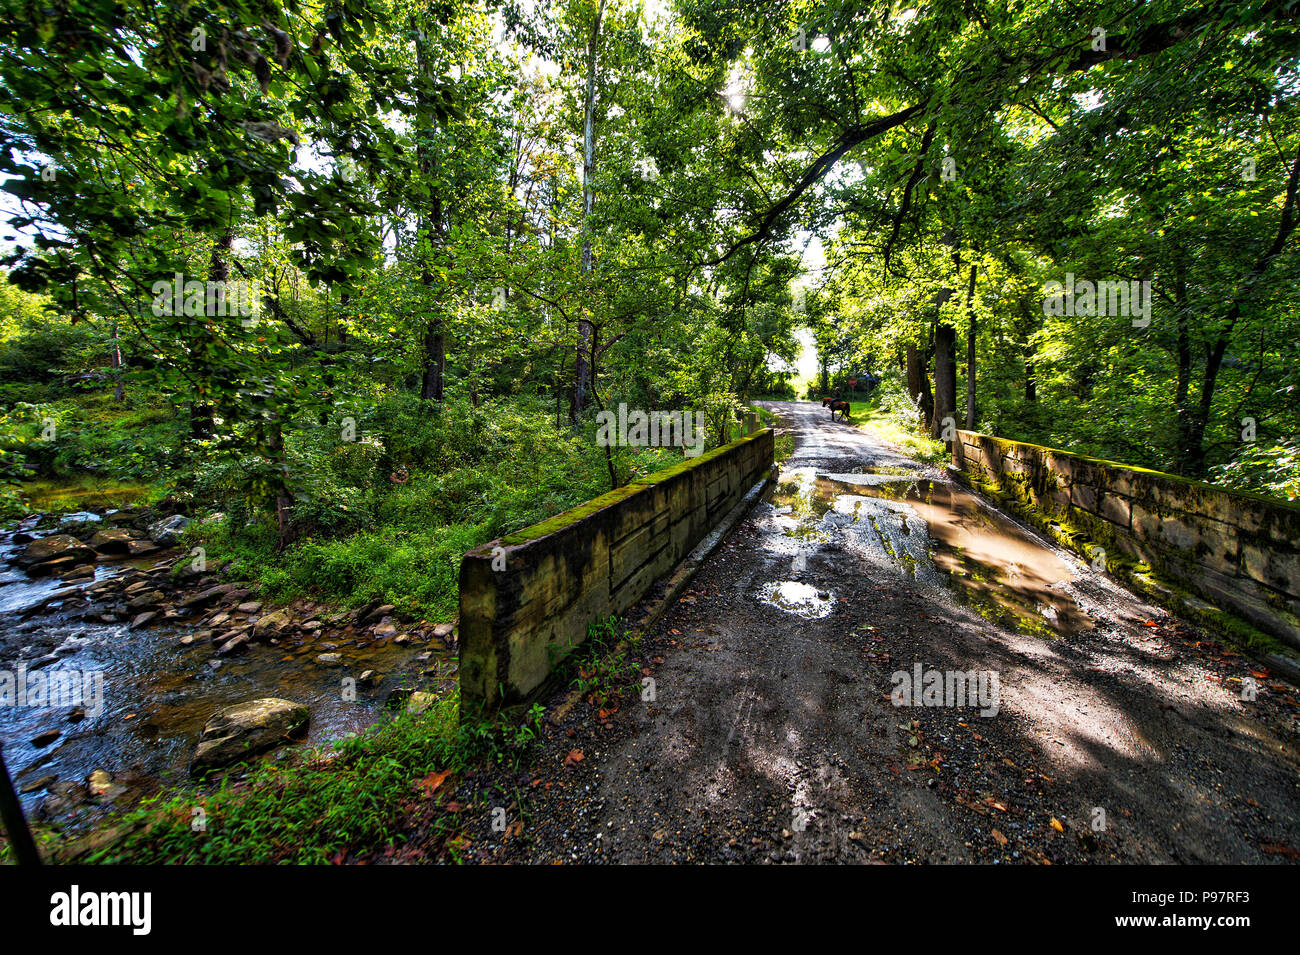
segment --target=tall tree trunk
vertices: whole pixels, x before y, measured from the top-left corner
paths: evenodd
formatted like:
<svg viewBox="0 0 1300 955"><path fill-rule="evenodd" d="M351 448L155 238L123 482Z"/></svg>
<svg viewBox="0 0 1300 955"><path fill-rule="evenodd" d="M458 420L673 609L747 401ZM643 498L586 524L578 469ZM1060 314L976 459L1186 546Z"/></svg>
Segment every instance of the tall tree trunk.
<svg viewBox="0 0 1300 955"><path fill-rule="evenodd" d="M1185 438L1180 440L1179 457L1179 472L1197 477L1204 473L1206 464L1205 433L1209 423L1218 376L1234 329L1243 314L1243 306L1264 274L1283 252L1297 225L1297 205L1300 200L1300 150L1298 150L1287 181L1278 230L1271 245L1255 263L1239 284L1221 324L1213 347L1207 347L1205 366L1203 370L1199 399L1187 427Z"/></svg>
<svg viewBox="0 0 1300 955"><path fill-rule="evenodd" d="M424 366L422 381L421 398L441 403L444 398L445 353L445 340L442 331L441 319L432 321L428 324L423 338Z"/></svg>
<svg viewBox="0 0 1300 955"><path fill-rule="evenodd" d="M976 352L977 320L973 303L976 284L977 265L971 264L966 304L968 325L967 334L967 355L966 359L967 385L966 429L971 431L975 430L976 410Z"/></svg>
<svg viewBox="0 0 1300 955"><path fill-rule="evenodd" d="M430 261L433 251L435 234L441 228L442 216L441 197L433 181L437 166L432 143L434 128L432 120L427 120L428 125L421 130L417 150L417 158L422 179L428 184L431 191L428 207L421 210L416 234L425 238L428 246L416 246L422 249L421 280L431 299L434 279ZM422 344L424 370L422 375L421 398L441 403L444 398L445 348L443 318L434 307L427 320ZM432 67L427 52L428 36L414 14L411 23L415 37L417 69L427 80L433 80ZM433 116L425 93L421 92L417 94L418 103L427 108L421 112L421 116Z"/></svg>
<svg viewBox="0 0 1300 955"><path fill-rule="evenodd" d="M277 477L273 480L274 500L278 538L277 551L282 550L290 541L290 530L292 499L284 480L284 446L282 422L277 411L267 423L265 434L265 445L269 459L275 467Z"/></svg>
<svg viewBox="0 0 1300 955"><path fill-rule="evenodd" d="M215 240L210 256L209 281L223 283L229 282L229 258L233 245L233 231L228 227ZM215 434L214 411L212 404L202 395L190 402L189 409L190 433L193 439L209 439ZM201 362L197 376L200 381L210 380L209 370L205 366L205 362Z"/></svg>
<svg viewBox="0 0 1300 955"><path fill-rule="evenodd" d="M124 400L124 385L121 379L120 373L123 363L117 324L113 323L111 330L110 366L115 373L114 400L120 403Z"/></svg>
<svg viewBox="0 0 1300 955"><path fill-rule="evenodd" d="M915 345L909 343L906 347L906 369L908 393L913 403L921 413L922 422L929 423L933 410L933 403L927 371L928 355Z"/></svg>
<svg viewBox="0 0 1300 955"><path fill-rule="evenodd" d="M1023 321L1023 327L1026 340L1023 350L1025 381L1024 386L1025 402L1037 402L1035 356L1032 340L1033 330L1035 323L1028 299L1022 294L1018 299L1019 308ZM1013 261L1008 257L1007 262L1016 272Z"/></svg>
<svg viewBox="0 0 1300 955"><path fill-rule="evenodd" d="M1190 337L1185 264L1180 255L1175 252L1174 271L1174 288L1176 336L1175 353L1177 367L1175 389L1175 409L1178 449L1176 469L1179 473L1194 473L1190 450L1201 442L1195 432L1195 415L1189 399L1192 368L1192 355Z"/></svg>
<svg viewBox="0 0 1300 955"><path fill-rule="evenodd" d="M587 50L586 93L584 107L584 145L582 239L582 273L585 279L593 270L591 232L591 219L594 207L595 132L594 123L597 53L605 0L599 0ZM591 369L588 357L593 341L593 325L589 318L590 310L585 306L579 318L573 393L570 418L575 424L586 404L591 386ZM589 295L590 289L582 289L584 299Z"/></svg>
<svg viewBox="0 0 1300 955"><path fill-rule="evenodd" d="M955 358L956 332L952 326L945 323L938 326L935 337L934 406L930 424L930 433L933 438L939 439L944 431L944 418L952 418L955 424L956 404L956 362Z"/></svg>

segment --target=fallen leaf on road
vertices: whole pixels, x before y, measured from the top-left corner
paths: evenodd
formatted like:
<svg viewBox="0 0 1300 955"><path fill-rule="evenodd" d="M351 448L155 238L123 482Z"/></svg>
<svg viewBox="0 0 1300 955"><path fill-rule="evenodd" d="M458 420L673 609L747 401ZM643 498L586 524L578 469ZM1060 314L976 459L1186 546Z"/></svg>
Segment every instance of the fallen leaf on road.
<svg viewBox="0 0 1300 955"><path fill-rule="evenodd" d="M564 761L564 765L568 766L576 764L580 762L585 758L583 752L575 748L568 753Z"/></svg>
<svg viewBox="0 0 1300 955"><path fill-rule="evenodd" d="M423 779L419 785L421 789L426 797L431 797L450 775L450 770L439 772L432 772Z"/></svg>
<svg viewBox="0 0 1300 955"><path fill-rule="evenodd" d="M1008 838L997 829L991 831L992 838L997 842L999 846L1005 846L1008 842Z"/></svg>
<svg viewBox="0 0 1300 955"><path fill-rule="evenodd" d="M1300 851L1286 844L1269 842L1271 843L1260 843L1259 847L1262 852L1273 855L1281 855L1289 859L1295 860L1300 859Z"/></svg>
<svg viewBox="0 0 1300 955"><path fill-rule="evenodd" d="M1061 822L1056 817L1052 817L1050 823L1051 828L1052 828L1059 832L1064 833L1064 828Z"/></svg>

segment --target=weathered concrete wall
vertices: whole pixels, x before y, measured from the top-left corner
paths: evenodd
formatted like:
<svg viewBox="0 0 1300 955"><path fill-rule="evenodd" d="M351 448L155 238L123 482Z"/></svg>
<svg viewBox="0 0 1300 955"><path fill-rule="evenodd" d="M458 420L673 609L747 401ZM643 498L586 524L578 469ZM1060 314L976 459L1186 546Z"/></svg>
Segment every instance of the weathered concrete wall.
<svg viewBox="0 0 1300 955"><path fill-rule="evenodd" d="M585 640L589 623L629 609L685 556L773 466L774 440L772 429L764 430L636 481L549 520L465 554L460 567L460 687L463 708L523 701L548 678L556 662Z"/></svg>
<svg viewBox="0 0 1300 955"><path fill-rule="evenodd" d="M1150 567L1156 591L1169 582L1222 610L1230 611L1258 630L1300 649L1300 506L1157 472L961 430L953 444L952 464L976 485L990 491L1060 541L1091 557L1095 546L1119 552Z"/></svg>

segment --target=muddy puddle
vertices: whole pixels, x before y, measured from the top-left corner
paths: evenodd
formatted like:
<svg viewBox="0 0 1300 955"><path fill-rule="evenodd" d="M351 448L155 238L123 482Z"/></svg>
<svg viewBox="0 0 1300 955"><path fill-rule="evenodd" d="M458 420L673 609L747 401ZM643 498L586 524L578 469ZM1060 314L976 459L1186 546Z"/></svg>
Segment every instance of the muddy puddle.
<svg viewBox="0 0 1300 955"><path fill-rule="evenodd" d="M69 585L56 579L34 578L6 563L16 546L0 539L0 679L24 680L28 697L16 704L0 705L0 740L8 767L27 811L36 812L50 787L36 784L51 777L81 784L93 770L102 769L127 786L133 798L188 779L188 766L204 723L221 707L263 697L280 697L310 706L309 744L323 744L361 731L388 716L383 702L397 687L418 686L433 690L455 681L455 656L439 641L397 643L341 635L328 628L274 645L254 643L242 654L218 659L211 641L181 642L197 631L198 616L131 631L125 623L88 622L85 605L71 611L53 602L48 609L25 619L23 613ZM155 559L97 563L94 579L78 585L81 589L133 569L153 569ZM61 690L42 702L34 689L37 680ZM372 686L348 685L368 669L379 675ZM339 653L342 665L327 666L315 658L323 652Z"/></svg>
<svg viewBox="0 0 1300 955"><path fill-rule="evenodd" d="M996 624L1049 638L1093 627L1093 620L1079 604L1074 588L1075 572L1068 563L1009 519L957 485L928 479L906 468L884 467L849 473L822 473L810 467L786 470L770 495L767 549L791 558L793 580L766 586L757 597L805 617L810 615L785 599L780 588L799 582L798 572L806 569L808 556L822 546L833 546L865 563L941 591Z"/></svg>
<svg viewBox="0 0 1300 955"><path fill-rule="evenodd" d="M811 619L827 616L833 611L835 601L828 591L819 589L806 583L795 581L780 581L767 584L760 591L760 598L792 613Z"/></svg>

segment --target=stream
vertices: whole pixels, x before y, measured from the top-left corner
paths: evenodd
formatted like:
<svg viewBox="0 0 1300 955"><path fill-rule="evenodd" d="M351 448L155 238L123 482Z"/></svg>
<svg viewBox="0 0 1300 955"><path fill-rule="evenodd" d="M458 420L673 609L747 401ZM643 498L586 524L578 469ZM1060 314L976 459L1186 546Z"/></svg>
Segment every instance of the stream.
<svg viewBox="0 0 1300 955"><path fill-rule="evenodd" d="M112 578L167 568L181 556L174 549L139 558L98 558L92 578L70 585L56 578L31 576L9 562L23 548L8 531L0 535L0 681L12 680L9 696L0 695L0 735L6 762L27 813L53 819L75 809L83 818L113 802L119 808L161 788L188 781L188 765L205 722L221 707L265 697L279 697L311 707L306 745L324 744L364 730L386 716L385 700L396 687L442 688L454 682L455 657L439 639L377 639L342 624L330 626L332 608L307 605L307 614L316 609L327 624L311 632L300 631L270 643L252 643L239 655L220 656L199 625L205 611L168 607L157 624L133 629L126 620L108 623L99 618L112 599L85 591ZM84 784L94 770L106 770L115 784L110 796L92 799ZM99 524L97 514L65 515L61 531L80 521ZM367 670L377 673L372 683L348 686ZM316 657L327 652L340 654L338 664L320 663ZM41 696L39 684L68 690ZM25 697L14 691L25 683Z"/></svg>

